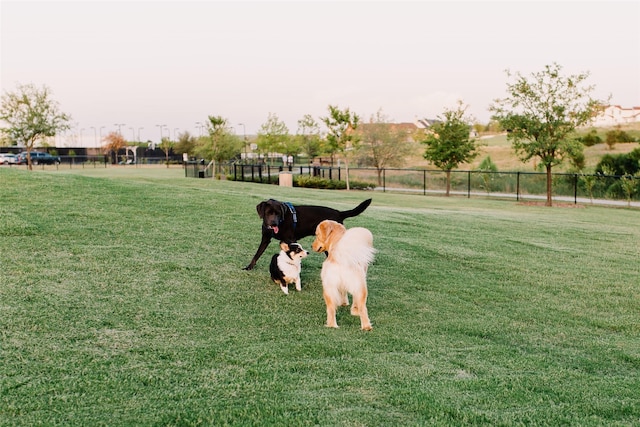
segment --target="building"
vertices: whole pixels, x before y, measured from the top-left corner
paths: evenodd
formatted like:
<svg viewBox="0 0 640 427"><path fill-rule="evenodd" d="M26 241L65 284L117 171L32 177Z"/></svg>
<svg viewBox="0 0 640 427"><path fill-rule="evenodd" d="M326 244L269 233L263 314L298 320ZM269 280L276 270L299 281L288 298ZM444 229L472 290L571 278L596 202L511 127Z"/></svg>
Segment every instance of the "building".
<svg viewBox="0 0 640 427"><path fill-rule="evenodd" d="M607 105L592 121L590 126L599 127L606 127L640 122L640 106L637 106L629 108L623 108L618 105Z"/></svg>

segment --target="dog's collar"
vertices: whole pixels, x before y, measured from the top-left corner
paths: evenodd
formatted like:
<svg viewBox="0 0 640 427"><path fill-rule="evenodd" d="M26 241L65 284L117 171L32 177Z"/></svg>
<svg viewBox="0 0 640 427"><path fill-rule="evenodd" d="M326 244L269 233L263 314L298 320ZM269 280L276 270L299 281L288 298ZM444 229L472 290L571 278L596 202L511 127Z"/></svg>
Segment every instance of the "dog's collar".
<svg viewBox="0 0 640 427"><path fill-rule="evenodd" d="M292 214L293 220L293 225L294 229L295 229L297 222L297 216L296 211L292 204L289 202L284 202L284 205L287 206L287 207Z"/></svg>

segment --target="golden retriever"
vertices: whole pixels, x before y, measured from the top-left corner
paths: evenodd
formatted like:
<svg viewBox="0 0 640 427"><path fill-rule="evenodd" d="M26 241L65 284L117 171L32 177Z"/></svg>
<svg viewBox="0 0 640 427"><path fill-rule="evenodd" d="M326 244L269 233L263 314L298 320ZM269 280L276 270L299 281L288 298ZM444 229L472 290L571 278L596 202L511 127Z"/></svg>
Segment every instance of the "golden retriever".
<svg viewBox="0 0 640 427"><path fill-rule="evenodd" d="M336 310L338 305L349 306L348 293L352 294L353 302L350 313L355 316L360 316L362 330L372 330L366 305L368 291L366 282L368 266L373 261L375 252L372 233L367 228L357 227L347 229L341 224L332 220L323 220L316 228L316 238L312 244L312 249L317 252L327 252L327 257L322 266L321 275L323 290L323 296L326 304L327 318L326 327L338 328L336 320Z"/></svg>

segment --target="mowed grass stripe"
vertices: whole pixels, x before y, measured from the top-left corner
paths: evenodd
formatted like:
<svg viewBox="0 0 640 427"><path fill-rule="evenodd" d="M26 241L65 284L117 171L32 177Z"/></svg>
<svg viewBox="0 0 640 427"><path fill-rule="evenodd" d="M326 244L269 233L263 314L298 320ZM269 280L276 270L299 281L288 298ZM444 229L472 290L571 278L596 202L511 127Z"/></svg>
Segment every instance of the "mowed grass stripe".
<svg viewBox="0 0 640 427"><path fill-rule="evenodd" d="M0 270L0 425L622 425L635 425L640 419L640 272L638 267L640 230L637 210L595 207L551 209L500 201L359 192L338 192L185 178L180 169L119 169L55 172L0 169ZM369 273L369 309L374 331L360 332L358 319L339 309L337 331L324 328L325 311L319 274L324 256L312 253L303 263L303 291L286 296L269 279L268 260L278 249L273 242L254 271L242 271L259 244L260 224L254 206L266 198L349 209L371 196L374 202L361 216L347 220L346 225L371 228L379 254ZM301 241L309 249L313 238Z"/></svg>

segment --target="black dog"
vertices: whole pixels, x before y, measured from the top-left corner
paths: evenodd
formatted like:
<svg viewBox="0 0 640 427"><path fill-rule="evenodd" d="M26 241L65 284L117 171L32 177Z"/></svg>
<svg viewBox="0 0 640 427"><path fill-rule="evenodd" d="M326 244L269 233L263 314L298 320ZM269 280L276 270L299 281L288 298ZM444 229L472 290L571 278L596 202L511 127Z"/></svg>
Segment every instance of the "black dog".
<svg viewBox="0 0 640 427"><path fill-rule="evenodd" d="M249 270L253 269L256 263L269 244L273 237L286 243L292 243L304 237L314 235L317 226L321 221L329 219L341 223L347 218L359 215L370 205L372 199L367 199L352 210L342 211L322 206L302 205L294 206L289 203L269 199L260 203L256 207L259 217L263 220L262 229L262 239L256 253L250 262L244 269Z"/></svg>

